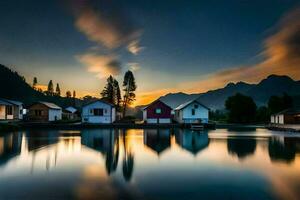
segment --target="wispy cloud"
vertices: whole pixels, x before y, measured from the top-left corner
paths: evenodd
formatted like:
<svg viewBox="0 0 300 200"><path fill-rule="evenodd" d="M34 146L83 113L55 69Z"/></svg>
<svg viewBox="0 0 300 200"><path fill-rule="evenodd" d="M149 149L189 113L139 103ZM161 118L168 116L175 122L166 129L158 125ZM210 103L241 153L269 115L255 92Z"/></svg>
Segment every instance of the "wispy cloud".
<svg viewBox="0 0 300 200"><path fill-rule="evenodd" d="M140 70L141 67L140 67L139 63L128 63L127 65L130 70L135 72L136 71Z"/></svg>
<svg viewBox="0 0 300 200"><path fill-rule="evenodd" d="M139 40L135 40L131 42L130 42L127 47L128 51L135 55L139 54L144 48L145 47L141 47L139 44Z"/></svg>
<svg viewBox="0 0 300 200"><path fill-rule="evenodd" d="M105 78L110 75L117 75L120 73L121 69L121 65L119 61L118 62L118 57L114 55L99 55L95 53L87 53L85 54L76 56L76 57L80 62L86 66L89 72L97 73L95 74L99 78Z"/></svg>

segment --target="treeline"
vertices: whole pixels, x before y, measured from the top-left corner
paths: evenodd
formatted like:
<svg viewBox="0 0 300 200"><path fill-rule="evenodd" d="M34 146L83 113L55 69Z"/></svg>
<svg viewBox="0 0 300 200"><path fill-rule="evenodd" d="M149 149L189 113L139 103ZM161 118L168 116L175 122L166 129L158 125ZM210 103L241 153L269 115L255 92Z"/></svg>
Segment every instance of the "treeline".
<svg viewBox="0 0 300 200"><path fill-rule="evenodd" d="M121 90L118 82L113 76L109 76L109 77L106 84L104 88L100 94L103 100L104 100L112 104L116 105L117 110L123 114L123 117L125 117L128 106L132 105L135 100L136 94L135 96L135 91L137 87L133 73L129 70L125 73L122 87L123 85L123 90L124 94L122 99L121 92Z"/></svg>
<svg viewBox="0 0 300 200"><path fill-rule="evenodd" d="M34 77L33 80L32 88L42 93L43 93L48 96L61 96L61 91L59 83L56 84L56 87L54 91L54 85L52 80L49 81L47 88L47 90L43 91L42 89L38 87L38 81L37 77ZM76 98L76 92L77 91L73 90L73 95L71 91L66 91L65 97L70 98Z"/></svg>
<svg viewBox="0 0 300 200"><path fill-rule="evenodd" d="M211 120L222 122L233 123L269 123L271 114L277 113L286 109L293 107L293 98L285 93L281 96L271 96L268 101L267 106L258 107L254 101L250 96L242 95L244 94L237 93L236 95L228 97L225 103L226 111L219 111L221 110L211 111L210 116Z"/></svg>

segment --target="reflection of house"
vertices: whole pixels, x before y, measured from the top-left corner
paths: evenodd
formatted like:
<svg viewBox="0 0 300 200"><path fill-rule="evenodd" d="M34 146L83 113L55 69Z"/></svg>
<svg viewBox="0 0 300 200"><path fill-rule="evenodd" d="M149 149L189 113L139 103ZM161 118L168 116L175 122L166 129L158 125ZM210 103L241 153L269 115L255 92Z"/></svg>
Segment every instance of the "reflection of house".
<svg viewBox="0 0 300 200"><path fill-rule="evenodd" d="M271 115L271 119L270 120L272 124L300 124L300 110L294 109L289 109L282 111L278 113Z"/></svg>
<svg viewBox="0 0 300 200"><path fill-rule="evenodd" d="M46 147L50 145L56 144L59 140L59 132L57 131L31 131L27 133L26 134L27 141L28 151L35 151L42 148Z"/></svg>
<svg viewBox="0 0 300 200"><path fill-rule="evenodd" d="M168 129L145 129L144 132L144 144L159 154L165 150L170 147L171 143L170 142L170 130Z"/></svg>
<svg viewBox="0 0 300 200"><path fill-rule="evenodd" d="M48 122L60 120L62 119L62 108L52 103L46 102L38 102L33 104L28 108L29 111L27 115L29 121L34 121Z"/></svg>
<svg viewBox="0 0 300 200"><path fill-rule="evenodd" d="M14 133L6 135L0 137L0 165L4 164L5 163L12 158L20 154L21 150L22 137L21 133Z"/></svg>
<svg viewBox="0 0 300 200"><path fill-rule="evenodd" d="M104 129L98 130L100 129L96 130L86 130L82 131L81 138L81 143L87 147L100 152L106 157L106 169L108 174L109 174L116 170L118 162L119 154L119 150L118 137L115 132L115 130L108 129Z"/></svg>
<svg viewBox="0 0 300 200"><path fill-rule="evenodd" d="M281 137L274 137L269 139L269 145L268 150L269 148L269 154L271 161L286 162L288 163L294 161L295 157L297 152L300 153L300 142L299 138Z"/></svg>
<svg viewBox="0 0 300 200"><path fill-rule="evenodd" d="M0 101L0 120L22 120L23 118L23 103L18 101L9 100L1 98Z"/></svg>
<svg viewBox="0 0 300 200"><path fill-rule="evenodd" d="M97 101L92 102L83 106L82 111L82 122L93 123L107 123L105 124L113 123L116 119L116 110L113 104L108 103L101 100L97 100Z"/></svg>
<svg viewBox="0 0 300 200"><path fill-rule="evenodd" d="M63 119L74 120L79 119L79 113L77 109L71 106L68 107L63 110L62 117Z"/></svg>
<svg viewBox="0 0 300 200"><path fill-rule="evenodd" d="M250 155L254 154L254 153L256 149L256 139L254 138L228 138L227 143L227 147L229 154L235 155L240 159L244 158Z"/></svg>
<svg viewBox="0 0 300 200"><path fill-rule="evenodd" d="M200 133L194 132L188 129L178 129L175 136L176 136L176 143L177 143L184 149L194 154L196 154L200 151L208 147L209 143L208 133Z"/></svg>
<svg viewBox="0 0 300 200"><path fill-rule="evenodd" d="M192 100L180 105L176 108L175 109L175 117L174 115L175 120L179 123L208 123L209 117L209 108L207 108L207 107L196 100Z"/></svg>
<svg viewBox="0 0 300 200"><path fill-rule="evenodd" d="M156 100L143 109L143 120L147 123L171 123L171 114L172 108L167 105L161 101L160 100Z"/></svg>

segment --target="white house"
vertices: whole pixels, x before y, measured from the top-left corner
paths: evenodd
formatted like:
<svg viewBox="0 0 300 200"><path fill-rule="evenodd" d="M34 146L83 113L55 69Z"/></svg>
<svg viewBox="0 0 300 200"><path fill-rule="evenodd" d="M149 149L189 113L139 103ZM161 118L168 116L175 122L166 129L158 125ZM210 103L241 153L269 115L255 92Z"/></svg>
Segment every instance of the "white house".
<svg viewBox="0 0 300 200"><path fill-rule="evenodd" d="M0 120L22 120L23 118L23 104L22 102L5 99L1 98L0 101Z"/></svg>
<svg viewBox="0 0 300 200"><path fill-rule="evenodd" d="M296 109L292 108L291 109L287 109L282 111L278 113L276 113L271 115L270 120L271 124L300 124L300 109Z"/></svg>
<svg viewBox="0 0 300 200"><path fill-rule="evenodd" d="M200 101L194 100L192 100L180 105L174 109L175 113L174 119L179 123L208 123L209 117L209 108L199 102Z"/></svg>
<svg viewBox="0 0 300 200"><path fill-rule="evenodd" d="M104 101L100 100L96 100L96 101L90 103L83 106L82 111L82 122L91 123L107 124L112 123L116 120L116 110L114 105Z"/></svg>

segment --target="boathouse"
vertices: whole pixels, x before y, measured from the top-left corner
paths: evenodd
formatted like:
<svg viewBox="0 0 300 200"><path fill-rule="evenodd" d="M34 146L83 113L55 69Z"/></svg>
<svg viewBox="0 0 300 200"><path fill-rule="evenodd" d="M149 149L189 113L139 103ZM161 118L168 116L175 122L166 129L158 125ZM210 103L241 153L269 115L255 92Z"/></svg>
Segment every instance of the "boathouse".
<svg viewBox="0 0 300 200"><path fill-rule="evenodd" d="M30 121L49 122L60 120L62 119L62 108L53 103L45 102L39 102L32 104L28 109L29 111L27 115L28 120Z"/></svg>
<svg viewBox="0 0 300 200"><path fill-rule="evenodd" d="M22 102L5 99L1 98L0 101L0 120L22 120L23 118L23 104Z"/></svg>
<svg viewBox="0 0 300 200"><path fill-rule="evenodd" d="M160 100L156 100L144 108L143 109L143 119L145 123L152 124L160 124L171 123L172 116L171 115L172 108L164 103Z"/></svg>
<svg viewBox="0 0 300 200"><path fill-rule="evenodd" d="M272 124L300 124L300 109L290 108L292 109L287 109L275 114L272 114L270 118L271 125Z"/></svg>

